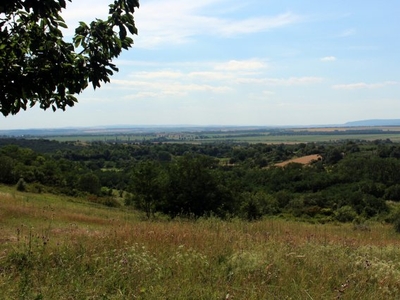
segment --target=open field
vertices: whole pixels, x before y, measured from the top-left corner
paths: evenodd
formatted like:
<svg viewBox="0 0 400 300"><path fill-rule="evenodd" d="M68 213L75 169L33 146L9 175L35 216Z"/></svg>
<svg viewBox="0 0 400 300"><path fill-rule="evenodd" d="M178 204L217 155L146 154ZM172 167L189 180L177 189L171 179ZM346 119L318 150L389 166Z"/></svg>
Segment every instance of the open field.
<svg viewBox="0 0 400 300"><path fill-rule="evenodd" d="M237 220L223 221L213 218L194 221L180 220L169 221L162 218L151 221L143 220L141 215L132 211L105 208L74 199L50 195L38 195L15 192L12 188L1 186L0 191L0 293L3 299L343 299L400 299L400 239L391 227L377 222L356 227L350 224L312 224L276 219L266 219L256 222L246 222Z"/></svg>
<svg viewBox="0 0 400 300"><path fill-rule="evenodd" d="M284 135L277 135L263 134L252 136L249 132L249 135L222 134L215 134L204 137L193 138L193 136L180 138L167 138L164 140L160 140L152 135L133 136L127 135L82 135L76 136L72 135L64 136L49 136L45 138L62 142L74 141L89 142L99 141L104 142L132 143L149 142L156 142L160 141L164 142L183 143L201 143L224 142L234 142L239 143L243 142L250 143L268 143L272 144L289 143L328 142L346 140L366 140L364 141L383 140L389 139L395 142L400 142L400 134L398 133L388 132L390 133L368 134L357 134L353 133L345 134L306 134Z"/></svg>
<svg viewBox="0 0 400 300"><path fill-rule="evenodd" d="M41 138L55 140L62 142L71 141L89 142L98 141L112 143L168 142L179 143L203 143L224 142L269 143L273 144L280 143L292 143L325 142L345 140L364 140L366 141L391 139L394 142L400 142L400 126L340 126L338 127L296 127L292 128L280 127L183 127L170 128L168 127L148 128L102 128L65 130L48 129L38 130L27 130L4 132L7 135L34 139Z"/></svg>
<svg viewBox="0 0 400 300"><path fill-rule="evenodd" d="M296 158L292 159L279 163L275 164L275 166L278 166L283 167L290 163L299 163L305 165L307 165L315 161L321 160L322 159L321 155L315 154L313 155L309 155Z"/></svg>

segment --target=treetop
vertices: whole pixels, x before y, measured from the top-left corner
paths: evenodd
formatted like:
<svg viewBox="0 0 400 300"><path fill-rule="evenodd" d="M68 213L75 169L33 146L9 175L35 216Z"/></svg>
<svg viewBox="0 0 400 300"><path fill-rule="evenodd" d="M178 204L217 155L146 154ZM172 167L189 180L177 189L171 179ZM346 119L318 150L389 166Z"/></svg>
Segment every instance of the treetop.
<svg viewBox="0 0 400 300"><path fill-rule="evenodd" d="M82 92L91 83L94 89L110 81L110 76L119 70L112 60L118 57L123 50L128 50L133 44L133 39L129 36L138 34L133 15L140 2L136 0L115 0L109 7L109 14L106 20L96 19L88 24L81 22L75 31L72 42L65 41L62 29L68 27L61 15L62 9L67 9L66 0L19 0L0 3L0 110L3 115L16 114L22 109L33 107L37 102L44 111L51 107L53 111L60 109L65 110L67 106L73 106L77 101L76 95Z"/></svg>

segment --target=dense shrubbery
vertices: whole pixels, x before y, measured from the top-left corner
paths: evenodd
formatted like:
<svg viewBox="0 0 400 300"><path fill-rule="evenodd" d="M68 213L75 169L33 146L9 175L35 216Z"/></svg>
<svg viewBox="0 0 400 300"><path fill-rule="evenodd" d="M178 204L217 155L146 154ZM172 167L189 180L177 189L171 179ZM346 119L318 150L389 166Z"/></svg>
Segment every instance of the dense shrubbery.
<svg viewBox="0 0 400 300"><path fill-rule="evenodd" d="M0 147L0 183L15 185L21 177L25 181L24 189L33 192L43 192L47 191L75 196L89 195L98 202L111 206L118 206L124 196L125 204L132 205L146 213L149 218L158 211L173 217L180 215L193 216L215 215L221 217L238 216L250 220L258 219L265 215L282 215L306 218L316 218L322 221L351 221L358 216L369 218L386 215L389 210L386 200L400 201L400 155L400 145L387 142L371 142L315 143L291 145L239 144L142 144L138 145L95 143L86 146L43 141L43 149L37 139L32 144L37 151L11 144ZM323 159L306 166L294 163L281 167L274 166L275 162L310 154L320 154ZM24 139L24 146L29 146L29 141Z"/></svg>

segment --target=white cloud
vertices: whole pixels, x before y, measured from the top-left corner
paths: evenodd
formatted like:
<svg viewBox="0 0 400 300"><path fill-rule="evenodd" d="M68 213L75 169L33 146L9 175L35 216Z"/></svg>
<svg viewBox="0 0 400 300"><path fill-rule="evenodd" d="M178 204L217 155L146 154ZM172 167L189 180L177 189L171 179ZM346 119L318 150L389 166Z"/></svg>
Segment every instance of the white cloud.
<svg viewBox="0 0 400 300"><path fill-rule="evenodd" d="M347 84L343 84L333 85L332 88L335 89L353 90L358 89L372 89L383 88L388 86L395 85L399 84L399 82L393 81L387 81L385 82L378 83L374 83L368 84L363 82Z"/></svg>
<svg viewBox="0 0 400 300"><path fill-rule="evenodd" d="M147 79L154 79L158 78L169 79L177 79L182 77L183 76L184 76L181 72L177 71L160 70L162 71L146 72L141 72L135 73L134 77L136 78Z"/></svg>
<svg viewBox="0 0 400 300"><path fill-rule="evenodd" d="M200 80L219 81L227 80L231 80L235 78L234 74L230 73L221 72L215 71L210 71L196 72L197 71L188 73L188 76L194 79Z"/></svg>
<svg viewBox="0 0 400 300"><path fill-rule="evenodd" d="M240 61L236 60L232 60L230 61L216 64L214 68L216 69L214 70L225 71L235 71L252 70L256 70L266 68L266 64L263 61L259 60L242 60Z"/></svg>
<svg viewBox="0 0 400 300"><path fill-rule="evenodd" d="M191 92L196 92L206 91L214 93L225 93L236 90L241 90L240 86L252 85L261 94L265 86L303 86L317 84L325 80L321 77L306 76L281 78L266 77L267 65L264 60L258 59L250 59L248 60L233 60L222 62L192 62L184 64L180 63L167 63L168 69L157 69L157 65L146 64L148 71L135 72L121 79L112 79L112 83L123 89L131 89L137 92L153 92L159 95L164 95L168 93L179 95L186 95ZM165 67L164 64L159 67Z"/></svg>
<svg viewBox="0 0 400 300"><path fill-rule="evenodd" d="M131 82L125 78L131 79L137 84L142 81L173 81L192 82L207 81L211 82L220 81L231 81L238 78L253 77L261 76L262 74L268 67L264 60L258 59L250 59L246 60L233 60L222 62L215 62L211 61L201 62L168 62L160 64L142 61L137 63L130 61L122 61L121 64L128 65L134 65L135 67L143 69L143 67L149 71L143 71L133 72L122 80L118 80L118 82ZM110 79L114 82L116 80Z"/></svg>
<svg viewBox="0 0 400 300"><path fill-rule="evenodd" d="M338 59L334 56L327 56L322 58L319 60L326 62L335 61Z"/></svg>
<svg viewBox="0 0 400 300"><path fill-rule="evenodd" d="M229 99L238 93L246 96L248 100L253 97L259 99L264 99L276 94L276 90L266 88L266 86L275 87L307 86L317 84L325 80L320 77L305 76L295 77L279 78L267 77L268 68L265 60L254 58L246 60L233 60L217 62L207 61L206 62L168 63L160 66L149 64L142 62L146 67L147 71L142 71L134 72L129 75L122 78L113 78L112 83L115 90L119 90L124 94L123 99L168 99L175 98L184 99L201 98L206 97L207 99L216 95L229 95Z"/></svg>
<svg viewBox="0 0 400 300"><path fill-rule="evenodd" d="M220 26L217 30L217 32L225 36L231 36L239 34L244 34L260 32L266 31L299 22L303 18L290 12L273 17L265 17L251 18L243 20L236 21L230 20L219 20L219 24Z"/></svg>
<svg viewBox="0 0 400 300"><path fill-rule="evenodd" d="M140 2L140 8L136 10L134 16L139 35L135 37L135 48L154 48L164 44L177 45L191 41L197 36L206 35L224 37L229 37L266 31L282 27L302 21L302 17L291 12L283 12L272 16L242 17L242 19L235 17L230 18L227 12L234 13L250 4L235 3L225 0L208 0L198 1L176 0L149 0ZM89 22L97 18L107 19L110 0L86 0L67 3L67 9L62 14L69 27L65 32L65 36L72 36L79 21ZM220 4L230 8L222 10Z"/></svg>
<svg viewBox="0 0 400 300"><path fill-rule="evenodd" d="M260 84L264 84L274 86L292 86L307 85L319 83L323 81L324 79L320 77L291 77L289 78L239 78L235 81L238 83Z"/></svg>
<svg viewBox="0 0 400 300"><path fill-rule="evenodd" d="M144 92L140 92L130 95L128 95L121 98L125 100L143 99L155 98L159 97L159 94L154 92L148 92L142 91Z"/></svg>
<svg viewBox="0 0 400 300"><path fill-rule="evenodd" d="M252 17L241 19L231 19L222 15L214 16L208 14L208 7L225 1L217 0L200 1L166 0L155 0L142 3L140 10L136 14L136 22L139 29L139 35L136 39L136 47L145 48L153 48L163 44L180 44L189 42L196 36L207 35L224 37L228 37L265 31L293 24L301 21L302 17L292 13L288 12L273 16Z"/></svg>
<svg viewBox="0 0 400 300"><path fill-rule="evenodd" d="M232 90L232 88L228 86L223 85L201 84L189 82L169 82L161 80L138 81L134 79L130 80L121 80L115 79L112 83L123 89L133 90L135 94L134 96L126 96L130 99L150 96L153 97L176 96L185 96L190 93L199 92L224 93Z"/></svg>

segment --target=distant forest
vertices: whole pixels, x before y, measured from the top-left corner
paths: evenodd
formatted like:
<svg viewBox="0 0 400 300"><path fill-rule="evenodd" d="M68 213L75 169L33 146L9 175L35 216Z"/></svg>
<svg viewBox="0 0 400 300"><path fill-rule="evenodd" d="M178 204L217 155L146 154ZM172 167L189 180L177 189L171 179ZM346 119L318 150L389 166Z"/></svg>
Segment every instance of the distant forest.
<svg viewBox="0 0 400 300"><path fill-rule="evenodd" d="M187 143L116 143L96 142L88 143L51 141L43 139L23 139L5 138L0 140L0 183L15 186L18 190L39 193L51 193L79 197L107 206L133 208L140 210L149 218L160 214L171 218L180 217L198 218L210 215L226 219L238 217L249 220L255 220L267 216L275 216L323 222L337 221L342 222L367 220L372 218L387 221L393 221L396 205L400 200L400 145L389 140L361 141L347 141L287 144L216 143L201 144ZM282 167L275 164L288 160L317 153L321 158L307 164L289 163Z"/></svg>

